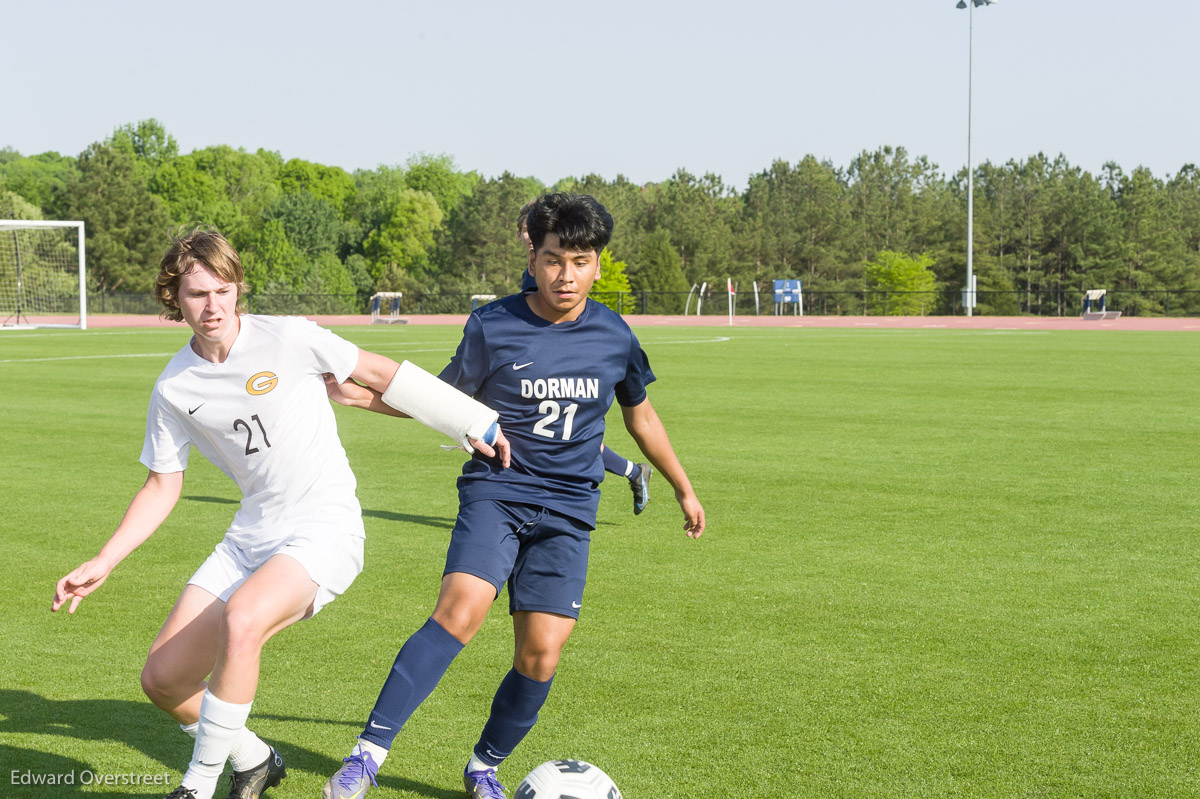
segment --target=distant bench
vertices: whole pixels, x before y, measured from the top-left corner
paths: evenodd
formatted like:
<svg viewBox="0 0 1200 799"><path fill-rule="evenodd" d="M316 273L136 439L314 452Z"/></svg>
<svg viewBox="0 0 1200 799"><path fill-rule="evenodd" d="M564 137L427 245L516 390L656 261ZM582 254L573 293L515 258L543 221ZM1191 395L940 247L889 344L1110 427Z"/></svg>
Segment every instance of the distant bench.
<svg viewBox="0 0 1200 799"><path fill-rule="evenodd" d="M378 292L370 297L370 305L372 324L406 324L408 320L400 318L400 301L403 296L401 292ZM385 299L389 305L389 314L386 318L381 315L382 306Z"/></svg>
<svg viewBox="0 0 1200 799"><path fill-rule="evenodd" d="M1120 318L1121 311L1106 311L1106 290L1101 289L1097 290L1087 290L1083 299L1082 318L1086 321L1101 321Z"/></svg>

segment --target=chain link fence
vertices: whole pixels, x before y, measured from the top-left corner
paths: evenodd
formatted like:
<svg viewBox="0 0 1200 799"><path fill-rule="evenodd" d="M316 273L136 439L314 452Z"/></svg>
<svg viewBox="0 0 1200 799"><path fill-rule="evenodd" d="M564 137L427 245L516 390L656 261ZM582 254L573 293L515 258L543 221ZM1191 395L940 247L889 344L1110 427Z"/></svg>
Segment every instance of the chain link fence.
<svg viewBox="0 0 1200 799"><path fill-rule="evenodd" d="M842 291L804 291L803 314L816 316L877 315L965 315L961 290L924 292ZM701 295L697 292L593 292L590 296L623 314L649 314L721 316L729 313L728 295L722 290L713 290ZM1054 290L1050 291L978 291L974 314L981 316L1078 316L1082 311L1083 291ZM370 296L351 294L248 294L245 302L250 313L307 315L369 314ZM1200 290L1107 291L1107 308L1127 316L1170 317L1200 317ZM414 293L404 295L399 302L400 315L467 314L480 302L478 295L466 293ZM94 293L88 296L88 313L113 314L157 314L162 308L150 294ZM798 314L796 304L776 304L773 291L754 291L740 291L734 295L734 313L738 315Z"/></svg>

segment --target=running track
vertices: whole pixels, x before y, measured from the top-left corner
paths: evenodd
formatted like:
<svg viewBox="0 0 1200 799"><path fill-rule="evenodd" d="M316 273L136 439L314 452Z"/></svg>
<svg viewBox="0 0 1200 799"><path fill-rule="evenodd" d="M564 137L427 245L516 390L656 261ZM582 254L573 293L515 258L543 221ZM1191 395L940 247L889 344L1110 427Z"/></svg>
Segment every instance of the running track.
<svg viewBox="0 0 1200 799"><path fill-rule="evenodd" d="M1200 318L1124 317L1116 320L1086 321L1077 317L1043 317L1031 316L1009 317L981 316L918 317L886 316L770 316L734 316L732 328L781 327L804 328L901 328L919 329L1036 330L1200 331ZM729 318L724 316L625 315L625 319L632 327L647 326L710 327L730 328ZM182 325L149 315L94 315L88 317L88 329L122 327L160 327ZM407 325L449 325L463 327L467 314L438 314L434 315L411 315L402 318ZM325 326L371 325L370 315L314 315L307 317ZM31 324L77 324L78 317L60 316L29 317Z"/></svg>

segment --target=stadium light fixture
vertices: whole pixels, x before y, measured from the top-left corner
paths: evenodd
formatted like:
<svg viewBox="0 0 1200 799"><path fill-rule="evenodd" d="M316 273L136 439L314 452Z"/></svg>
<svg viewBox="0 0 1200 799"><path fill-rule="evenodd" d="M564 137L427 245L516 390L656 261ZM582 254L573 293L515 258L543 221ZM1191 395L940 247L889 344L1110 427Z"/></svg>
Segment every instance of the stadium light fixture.
<svg viewBox="0 0 1200 799"><path fill-rule="evenodd" d="M973 7L995 4L999 0L970 0L970 4L965 0L959 0L955 7L959 9L967 8L969 13L968 60L968 114L967 137L968 206L967 231L967 269L965 298L966 316L972 316L976 297L973 267L973 174L971 144L973 77Z"/></svg>

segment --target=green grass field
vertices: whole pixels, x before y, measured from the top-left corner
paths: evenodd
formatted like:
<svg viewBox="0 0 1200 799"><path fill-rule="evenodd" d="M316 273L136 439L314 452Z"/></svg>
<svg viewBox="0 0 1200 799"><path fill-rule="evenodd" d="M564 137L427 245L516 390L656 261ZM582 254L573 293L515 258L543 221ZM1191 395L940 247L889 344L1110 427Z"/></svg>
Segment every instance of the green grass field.
<svg viewBox="0 0 1200 799"><path fill-rule="evenodd" d="M665 482L656 478L648 512L634 518L627 486L605 482L585 607L538 725L500 772L510 790L534 764L569 755L601 764L630 799L694 797L1179 797L1200 795L1200 567L1196 542L1200 512L1200 338L1190 333L640 328L658 380L650 394L706 507L709 529L699 541L688 540ZM191 741L140 693L138 677L146 650L184 582L220 537L235 508L236 488L197 455L172 518L72 617L48 612L54 583L105 541L146 473L138 463L148 391L167 358L187 340L183 330L16 331L0 335L0 407L3 419L0 590L0 797L163 796L164 788L82 785L82 774L168 774L174 786L191 753ZM440 437L412 422L337 408L342 437L359 480L368 533L366 570L343 598L268 644L251 726L285 753L291 776L268 797L316 797L359 731L398 647L431 611L456 502L454 480L463 456L439 451ZM371 799L460 797L460 772L512 653L510 625L504 600L404 731ZM340 328L359 345L437 371L451 355L459 330L439 327ZM24 774L78 774L76 784L37 787L11 783ZM614 412L607 442L620 453L637 454Z"/></svg>

